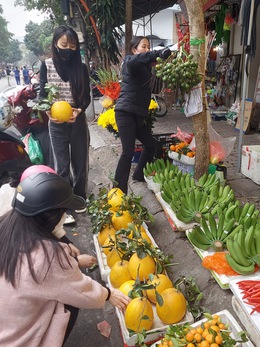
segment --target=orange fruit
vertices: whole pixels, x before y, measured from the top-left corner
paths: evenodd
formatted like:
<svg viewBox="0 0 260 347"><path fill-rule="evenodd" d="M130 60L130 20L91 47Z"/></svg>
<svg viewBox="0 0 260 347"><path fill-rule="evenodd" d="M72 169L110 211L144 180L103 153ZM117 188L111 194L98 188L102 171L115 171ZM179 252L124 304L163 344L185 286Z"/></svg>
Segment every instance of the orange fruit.
<svg viewBox="0 0 260 347"><path fill-rule="evenodd" d="M210 347L210 344L205 340L203 341L201 341L200 346L203 347Z"/></svg>
<svg viewBox="0 0 260 347"><path fill-rule="evenodd" d="M185 336L186 341L188 342L192 342L194 339L194 334L193 334L190 332L188 332Z"/></svg>
<svg viewBox="0 0 260 347"><path fill-rule="evenodd" d="M147 280L149 275L150 274L154 274L154 273L156 269L156 265L154 260L150 255L146 255L143 259L140 259L137 254L138 253L134 253L131 257L129 261L129 271L133 279L137 279L137 277L139 277L141 281Z"/></svg>
<svg viewBox="0 0 260 347"><path fill-rule="evenodd" d="M124 194L121 189L117 188L112 188L107 194L108 200L108 204L111 205L110 210L114 211L118 211L120 206L122 203L123 202L122 197Z"/></svg>
<svg viewBox="0 0 260 347"><path fill-rule="evenodd" d="M113 266L112 266L110 274L110 281L112 285L114 288L118 288L125 282L132 279L128 269L128 261L124 260L116 262Z"/></svg>
<svg viewBox="0 0 260 347"><path fill-rule="evenodd" d="M150 289L146 291L146 293L148 298L152 303L156 303L157 302L156 297L156 292L157 291L160 295L165 289L174 287L172 282L166 275L162 274L159 274L155 275L152 281L148 281L148 284L157 284L156 288L156 291L155 292L155 289Z"/></svg>
<svg viewBox="0 0 260 347"><path fill-rule="evenodd" d="M127 329L130 329L136 332L140 332L144 327L145 330L149 330L152 328L154 319L152 305L149 301L149 300L144 297L140 297L133 299L128 305L125 311L125 322Z"/></svg>
<svg viewBox="0 0 260 347"><path fill-rule="evenodd" d="M115 235L116 231L113 227L114 226L107 226L103 228L99 233L97 237L98 240L100 245L103 245L106 240L109 236Z"/></svg>
<svg viewBox="0 0 260 347"><path fill-rule="evenodd" d="M64 101L57 101L53 103L51 107L51 117L56 120L62 122L67 122L73 115L73 110L71 106L68 102Z"/></svg>
<svg viewBox="0 0 260 347"><path fill-rule="evenodd" d="M131 212L126 211L122 211L124 212L119 215L116 214L118 213L114 213L112 217L112 223L113 227L117 230L124 229L122 228L127 229L129 223L133 222L133 219L130 213Z"/></svg>
<svg viewBox="0 0 260 347"><path fill-rule="evenodd" d="M187 305L186 300L184 296L180 291L175 288L169 288L165 290L161 293L161 294L163 301L163 303L161 307L157 302L156 305L156 310L157 314L161 321L165 324L173 324L178 322L182 320L182 319L185 315L187 310Z"/></svg>

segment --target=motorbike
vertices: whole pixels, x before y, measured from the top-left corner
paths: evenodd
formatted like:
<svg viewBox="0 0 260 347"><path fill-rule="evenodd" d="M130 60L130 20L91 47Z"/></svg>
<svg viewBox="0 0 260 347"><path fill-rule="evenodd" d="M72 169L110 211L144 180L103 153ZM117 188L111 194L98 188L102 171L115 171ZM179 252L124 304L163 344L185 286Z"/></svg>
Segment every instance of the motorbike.
<svg viewBox="0 0 260 347"><path fill-rule="evenodd" d="M8 121L9 125L13 125L20 135L22 137L29 133L33 135L34 139L39 141L43 154L44 160L44 164L53 168L53 160L49 137L48 124L49 119L46 113L42 111L34 110L33 107L38 96L39 86L35 77L38 74L39 70L30 76L31 82L34 80L35 82L25 86L17 86L13 89L8 88L7 90L2 92L2 95L7 98L9 104L12 110ZM32 70L35 71L34 65Z"/></svg>

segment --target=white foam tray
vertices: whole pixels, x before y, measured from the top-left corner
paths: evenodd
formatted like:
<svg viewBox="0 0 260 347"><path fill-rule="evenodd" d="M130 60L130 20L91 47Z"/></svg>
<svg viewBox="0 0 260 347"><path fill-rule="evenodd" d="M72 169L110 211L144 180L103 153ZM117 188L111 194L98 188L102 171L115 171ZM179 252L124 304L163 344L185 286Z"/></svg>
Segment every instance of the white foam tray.
<svg viewBox="0 0 260 347"><path fill-rule="evenodd" d="M229 325L231 332L231 336L236 339L238 339L238 333L243 330L235 319L228 310L224 310L216 313L216 314L220 316L223 323ZM241 344L237 344L236 347L256 347L250 340L245 343ZM191 325L193 327L197 327L201 325L201 323L206 321L208 319L203 319ZM159 343L160 342L157 342L153 344L149 347L157 347Z"/></svg>
<svg viewBox="0 0 260 347"><path fill-rule="evenodd" d="M162 199L161 194L160 192L156 194L156 197L159 202L163 208L164 211L168 218L173 230L178 231L185 231L189 229L191 229L196 225L199 223L187 223L189 224L184 223L177 218L176 215L169 204Z"/></svg>
<svg viewBox="0 0 260 347"><path fill-rule="evenodd" d="M243 295L237 284L241 279L235 279L230 281L230 288L234 295L234 296L238 301L247 318L251 323L254 327L258 335L258 341L260 341L260 314L259 312L255 312L252 314L250 314L253 308L253 307L245 303L242 298ZM260 274L258 271L257 275L253 276L248 276L242 280L256 280L260 281ZM242 318L241 321L243 322Z"/></svg>
<svg viewBox="0 0 260 347"><path fill-rule="evenodd" d="M104 253L102 248L99 244L98 240L97 235L93 234L93 238L94 244L95 249L99 267L100 272L102 280L107 283L108 281L108 277L110 273L110 269L108 265L107 264L107 259L105 253ZM148 229L148 227L146 223L143 223L143 226L149 238L150 238L153 245L158 248L158 247Z"/></svg>

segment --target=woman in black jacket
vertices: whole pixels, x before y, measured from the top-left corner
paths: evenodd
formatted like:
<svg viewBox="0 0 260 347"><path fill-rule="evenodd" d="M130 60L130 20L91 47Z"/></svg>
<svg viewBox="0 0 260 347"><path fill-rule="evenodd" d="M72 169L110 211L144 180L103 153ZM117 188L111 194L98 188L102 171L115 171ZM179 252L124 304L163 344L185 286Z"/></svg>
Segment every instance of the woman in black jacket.
<svg viewBox="0 0 260 347"><path fill-rule="evenodd" d="M116 186L127 194L128 179L130 172L132 159L134 154L135 144L135 139L138 139L143 145L143 149L137 166L133 175L133 179L139 181L144 181L143 170L147 162L152 162L155 151L155 140L149 128L145 123L145 120L148 116L148 108L150 103L151 97L150 81L152 76L151 71L151 64L157 60L155 59L159 56L165 59L171 54L170 50L167 48L161 51L150 51L150 44L148 39L143 36L137 36L132 39L130 45L132 54L126 56L122 67L122 78L121 91L115 107L115 112L117 125L122 146L122 153L116 169L115 176Z"/></svg>

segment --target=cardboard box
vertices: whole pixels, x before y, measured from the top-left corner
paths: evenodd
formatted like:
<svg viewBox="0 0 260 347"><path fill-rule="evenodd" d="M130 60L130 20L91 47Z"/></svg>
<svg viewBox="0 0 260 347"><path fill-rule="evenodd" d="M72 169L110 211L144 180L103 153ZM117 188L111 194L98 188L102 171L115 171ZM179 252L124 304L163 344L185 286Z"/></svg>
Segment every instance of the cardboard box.
<svg viewBox="0 0 260 347"><path fill-rule="evenodd" d="M242 150L241 173L259 185L260 183L260 174L259 176L260 168L260 145L254 145L252 146L244 146L243 145Z"/></svg>
<svg viewBox="0 0 260 347"><path fill-rule="evenodd" d="M250 127L250 123L252 115L253 107L253 100L250 99L246 99L245 102L244 118L243 127L243 132L246 133L249 131ZM237 123L235 127L238 130L240 130L240 117L241 109L237 119Z"/></svg>

